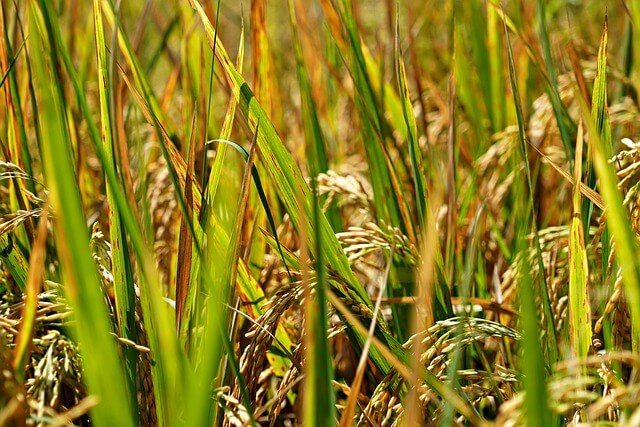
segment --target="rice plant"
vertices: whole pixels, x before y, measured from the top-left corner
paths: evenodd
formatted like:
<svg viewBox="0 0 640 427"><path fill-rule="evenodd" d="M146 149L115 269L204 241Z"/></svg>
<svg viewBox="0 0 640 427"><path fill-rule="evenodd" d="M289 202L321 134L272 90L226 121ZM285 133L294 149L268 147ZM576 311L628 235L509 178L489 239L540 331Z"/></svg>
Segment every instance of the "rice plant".
<svg viewBox="0 0 640 427"><path fill-rule="evenodd" d="M266 1L172 0L136 2L113 0L2 0L0 12L0 425L196 426L607 425L640 425L640 240L640 114L638 95L640 7L635 2L559 1L310 0Z"/></svg>

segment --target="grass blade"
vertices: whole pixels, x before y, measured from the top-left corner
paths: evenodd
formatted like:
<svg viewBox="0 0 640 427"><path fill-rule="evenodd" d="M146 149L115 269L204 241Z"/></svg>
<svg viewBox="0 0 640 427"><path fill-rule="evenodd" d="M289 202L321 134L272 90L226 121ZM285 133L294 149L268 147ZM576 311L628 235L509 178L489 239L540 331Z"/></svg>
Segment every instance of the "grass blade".
<svg viewBox="0 0 640 427"><path fill-rule="evenodd" d="M130 260L129 261L126 239L119 212L111 189L107 187L106 192L109 205L110 239L112 251L112 272L114 279L115 306L118 329L118 336L137 342L135 311L135 292ZM99 0L94 0L93 4L94 14L95 39L97 56L99 87L102 141L109 160L115 169L116 165L114 155L115 149L112 131L113 127L111 119L111 78L108 68L107 48L102 21L102 12ZM129 383L128 388L130 392L129 397L133 406L137 405L136 392L136 371L138 352L130 346L123 349L126 359L126 369Z"/></svg>
<svg viewBox="0 0 640 427"><path fill-rule="evenodd" d="M607 95L607 59L608 37L608 18L605 16L604 26L598 52L597 72L593 89L591 115L595 121L596 129L599 133L603 151L606 158L610 158L612 154L611 128L609 122L608 102ZM609 268L608 264L610 255L612 250L608 228L606 226L601 239L602 249L602 284L605 286L609 278L606 273ZM595 189L596 185L596 176L593 166L593 148L591 142L587 149L586 170L586 185L590 188ZM591 222L593 207L591 200L584 200L582 208L582 212L585 231Z"/></svg>
<svg viewBox="0 0 640 427"><path fill-rule="evenodd" d="M56 83L58 79L50 73L53 69L46 55L51 55L51 46L47 44L43 20L36 5L31 2L31 27L38 30L30 38L30 49L38 98L39 109L42 113L42 134L53 140L60 141L60 144L42 144L41 148L47 186L49 187L52 207L57 212L65 212L54 221L58 246L63 264L67 298L73 308L77 319L76 328L78 338L83 344L84 359L101 362L85 364L85 369L90 390L101 398L101 402L92 412L96 425L133 425L133 414L123 370L117 355L116 344L110 334L111 328L97 271L89 252L89 238L82 212L81 205L67 134L62 124L67 122L64 118L63 99Z"/></svg>
<svg viewBox="0 0 640 427"><path fill-rule="evenodd" d="M531 427L544 427L552 425L547 399L547 392L545 362L540 339L540 330L538 322L538 310L535 303L536 297L533 291L534 284L530 274L530 267L525 255L520 285L520 292L523 334L523 354L521 362L524 379L526 424Z"/></svg>
<svg viewBox="0 0 640 427"><path fill-rule="evenodd" d="M402 104L402 109L407 129L409 152L411 163L415 194L416 205L419 228L421 232L425 229L425 213L428 207L425 177L422 155L418 141L417 127L409 90L402 51L400 44L400 28L398 14L396 13L395 43L396 75L397 73L399 91Z"/></svg>
<svg viewBox="0 0 640 427"><path fill-rule="evenodd" d="M591 311L589 285L589 274L586 248L580 211L581 205L581 194L579 185L574 185L573 194L573 214L570 227L569 250L569 301L571 341L574 354L579 358L586 358L590 349L592 336L591 321ZM574 167L574 182L580 182L582 174L582 156L583 138L582 123L579 123L576 156Z"/></svg>

